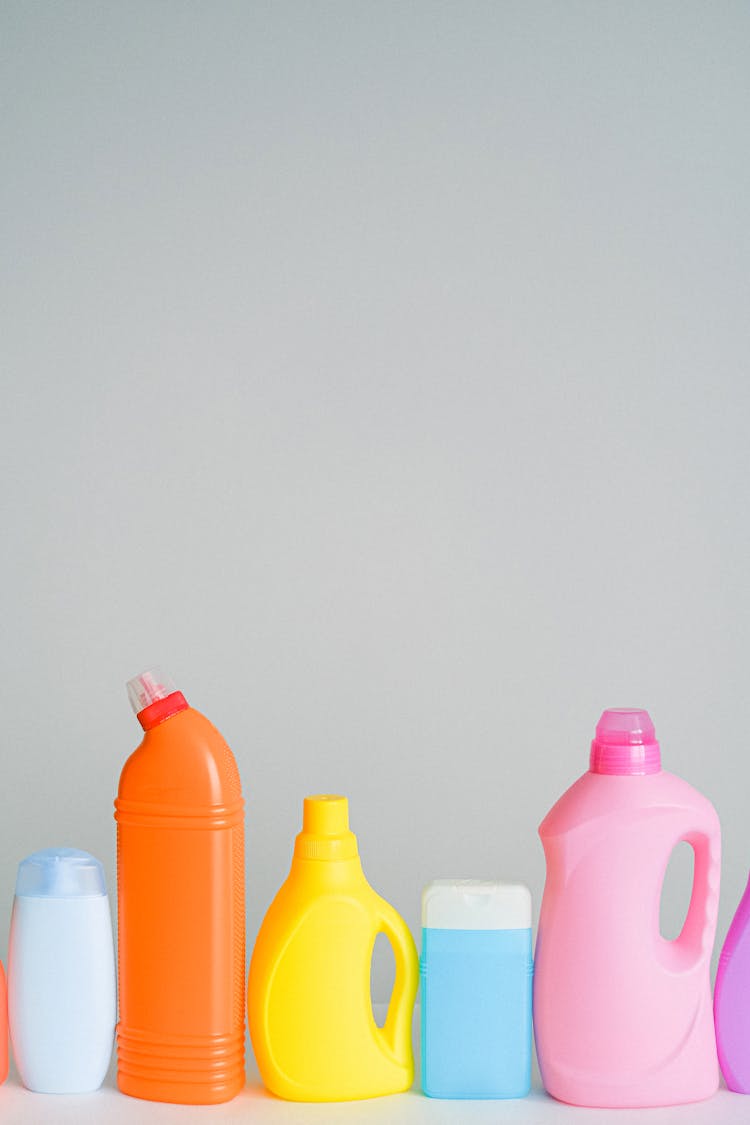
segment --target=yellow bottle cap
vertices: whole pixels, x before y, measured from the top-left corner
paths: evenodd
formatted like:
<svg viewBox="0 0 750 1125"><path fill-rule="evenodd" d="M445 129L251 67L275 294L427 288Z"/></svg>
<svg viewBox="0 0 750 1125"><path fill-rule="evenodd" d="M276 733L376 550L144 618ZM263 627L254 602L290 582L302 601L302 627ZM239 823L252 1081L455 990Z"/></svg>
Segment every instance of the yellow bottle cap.
<svg viewBox="0 0 750 1125"><path fill-rule="evenodd" d="M338 795L313 795L305 798L303 808L303 829L296 839L294 855L299 858L318 859L347 859L356 857L358 853L356 836L349 830L348 801L346 797Z"/></svg>

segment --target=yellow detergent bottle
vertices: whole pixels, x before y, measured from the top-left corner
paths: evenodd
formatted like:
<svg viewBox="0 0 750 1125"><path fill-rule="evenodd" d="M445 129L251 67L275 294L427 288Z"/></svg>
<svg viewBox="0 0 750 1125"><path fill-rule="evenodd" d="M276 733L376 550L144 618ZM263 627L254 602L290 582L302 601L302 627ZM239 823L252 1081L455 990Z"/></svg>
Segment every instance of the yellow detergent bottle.
<svg viewBox="0 0 750 1125"><path fill-rule="evenodd" d="M259 1069L266 1087L277 1096L294 1101L337 1101L366 1098L408 1090L413 1080L411 1020L418 979L418 959L412 935L398 913L368 885L362 870L355 835L349 830L347 798L323 795L304 799L303 831L297 836L290 873L269 908L258 935L251 962L248 986L249 1029ZM388 937L395 955L395 979L384 1027L377 1026L372 1009L370 987L371 958L376 935L382 932Z"/></svg>

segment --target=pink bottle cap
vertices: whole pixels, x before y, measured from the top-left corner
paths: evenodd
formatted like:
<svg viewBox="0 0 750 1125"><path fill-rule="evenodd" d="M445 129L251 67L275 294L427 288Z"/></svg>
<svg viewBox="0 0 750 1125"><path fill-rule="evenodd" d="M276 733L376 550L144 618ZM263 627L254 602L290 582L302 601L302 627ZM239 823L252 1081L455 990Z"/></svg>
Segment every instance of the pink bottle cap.
<svg viewBox="0 0 750 1125"><path fill-rule="evenodd" d="M613 775L643 775L656 773L661 770L660 748L655 736L655 729L647 711L629 708L604 710L597 726L594 740L591 745L590 772Z"/></svg>

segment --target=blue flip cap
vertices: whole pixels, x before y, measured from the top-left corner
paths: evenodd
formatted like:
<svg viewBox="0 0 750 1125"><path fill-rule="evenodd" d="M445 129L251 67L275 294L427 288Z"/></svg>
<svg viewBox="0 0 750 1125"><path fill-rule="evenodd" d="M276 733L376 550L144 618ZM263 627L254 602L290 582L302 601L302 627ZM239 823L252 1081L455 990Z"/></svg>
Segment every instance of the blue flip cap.
<svg viewBox="0 0 750 1125"><path fill-rule="evenodd" d="M29 855L19 865L15 892L18 897L53 898L65 899L102 896L107 894L104 870L100 861L86 851L70 848L48 848Z"/></svg>

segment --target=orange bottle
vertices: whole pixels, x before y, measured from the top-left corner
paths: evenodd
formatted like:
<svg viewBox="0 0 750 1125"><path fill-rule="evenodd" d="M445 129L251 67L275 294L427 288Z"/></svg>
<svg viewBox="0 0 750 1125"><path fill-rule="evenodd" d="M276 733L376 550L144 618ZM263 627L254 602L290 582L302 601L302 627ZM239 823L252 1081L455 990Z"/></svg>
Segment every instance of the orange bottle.
<svg viewBox="0 0 750 1125"><path fill-rule="evenodd" d="M244 1085L244 992L245 948L243 799L236 761L222 736L204 716L191 708L169 680L152 670L128 682L129 698L145 731L144 740L124 765L115 806L118 829L118 911L120 1020L117 1028L118 1086L125 1094L157 1101L198 1104L228 1102Z"/></svg>

